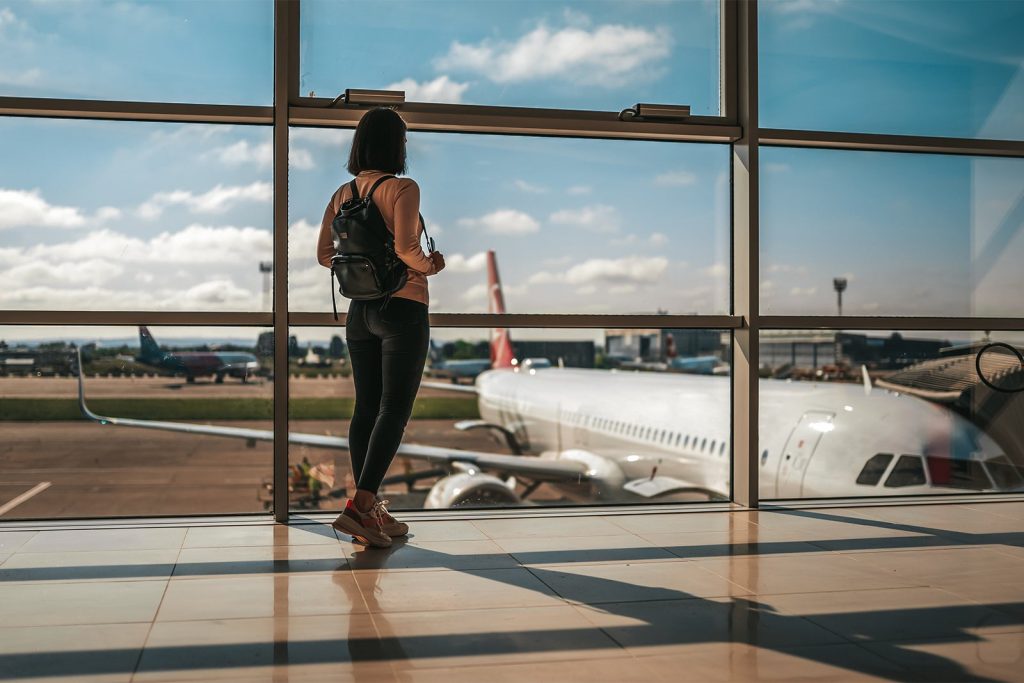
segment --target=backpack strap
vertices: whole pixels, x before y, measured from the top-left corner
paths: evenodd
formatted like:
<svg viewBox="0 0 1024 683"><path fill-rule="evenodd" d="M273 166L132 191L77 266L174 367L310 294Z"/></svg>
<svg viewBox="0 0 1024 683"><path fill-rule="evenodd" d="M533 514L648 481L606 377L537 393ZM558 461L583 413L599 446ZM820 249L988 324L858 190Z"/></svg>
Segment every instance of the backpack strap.
<svg viewBox="0 0 1024 683"><path fill-rule="evenodd" d="M355 177L349 184L351 188L351 199L359 199L360 197Z"/></svg>
<svg viewBox="0 0 1024 683"><path fill-rule="evenodd" d="M385 180L393 179L396 177L393 175L385 175L377 180L372 186L368 193L366 199L371 200L374 193L380 184L381 185Z"/></svg>

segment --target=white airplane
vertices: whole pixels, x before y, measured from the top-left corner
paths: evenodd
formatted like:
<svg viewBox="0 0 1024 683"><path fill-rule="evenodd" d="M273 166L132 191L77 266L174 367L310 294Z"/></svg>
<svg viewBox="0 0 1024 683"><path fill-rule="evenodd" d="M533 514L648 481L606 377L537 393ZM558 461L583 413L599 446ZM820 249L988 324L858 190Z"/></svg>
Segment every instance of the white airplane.
<svg viewBox="0 0 1024 683"><path fill-rule="evenodd" d="M450 472L434 484L426 499L426 508L522 504L542 482L557 487L573 500L598 503L660 501L686 498L729 499L730 490L730 383L728 377L551 367L544 363L516 362L507 329L494 329L491 336L492 369L480 373L473 386L423 382L423 386L476 394L482 419L457 422L456 429L489 429L506 441L513 455L402 443L397 455L441 467ZM760 495L763 499L901 495L1024 490L1024 478L995 441L970 421L940 406L912 396L872 387L864 370L864 385L760 380ZM87 407L80 375L79 394L82 414L100 424L129 426L272 442L273 431L98 416ZM290 432L289 443L337 450L337 464L348 447L347 438ZM506 312L493 250L487 253L491 313Z"/></svg>

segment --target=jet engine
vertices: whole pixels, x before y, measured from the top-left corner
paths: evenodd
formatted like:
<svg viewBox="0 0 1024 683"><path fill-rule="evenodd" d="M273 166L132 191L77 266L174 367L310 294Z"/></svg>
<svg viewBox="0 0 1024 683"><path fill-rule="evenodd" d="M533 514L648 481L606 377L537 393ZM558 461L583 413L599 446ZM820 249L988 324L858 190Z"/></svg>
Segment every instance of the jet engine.
<svg viewBox="0 0 1024 683"><path fill-rule="evenodd" d="M428 509L438 509L464 506L481 507L521 504L521 499L514 489L514 480L504 481L494 476L473 470L453 474L440 479L432 488L426 499L424 507Z"/></svg>

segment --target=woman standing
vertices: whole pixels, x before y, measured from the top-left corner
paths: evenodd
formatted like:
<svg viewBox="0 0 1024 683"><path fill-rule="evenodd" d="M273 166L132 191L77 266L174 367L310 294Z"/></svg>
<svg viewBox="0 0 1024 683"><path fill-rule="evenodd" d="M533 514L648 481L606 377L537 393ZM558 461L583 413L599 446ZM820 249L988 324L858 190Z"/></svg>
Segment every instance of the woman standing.
<svg viewBox="0 0 1024 683"><path fill-rule="evenodd" d="M391 517L376 493L396 453L409 420L428 351L429 337L427 277L444 269L444 257L436 251L427 256L420 246L422 228L419 219L419 188L411 178L391 178L378 183L384 177L406 173L406 124L395 111L383 107L367 111L356 128L347 167L354 176L360 197L364 197L377 185L372 197L393 237L396 254L408 267L407 283L385 304L383 300L351 300L347 315L346 333L356 397L349 432L349 450L357 491L332 526L368 544L379 547L390 547L392 537L405 535L409 527ZM346 182L334 193L325 211L318 242L318 262L329 269L335 252L330 227L342 204L352 197L350 183Z"/></svg>

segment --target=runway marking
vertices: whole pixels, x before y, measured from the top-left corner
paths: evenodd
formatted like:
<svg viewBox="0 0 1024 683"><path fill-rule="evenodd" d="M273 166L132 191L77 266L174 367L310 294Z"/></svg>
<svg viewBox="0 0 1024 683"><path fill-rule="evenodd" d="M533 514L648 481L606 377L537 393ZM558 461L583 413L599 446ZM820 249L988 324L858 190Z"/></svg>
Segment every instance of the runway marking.
<svg viewBox="0 0 1024 683"><path fill-rule="evenodd" d="M7 512L45 490L51 486L51 482L41 482L31 489L16 497L0 507L0 516L6 514Z"/></svg>

